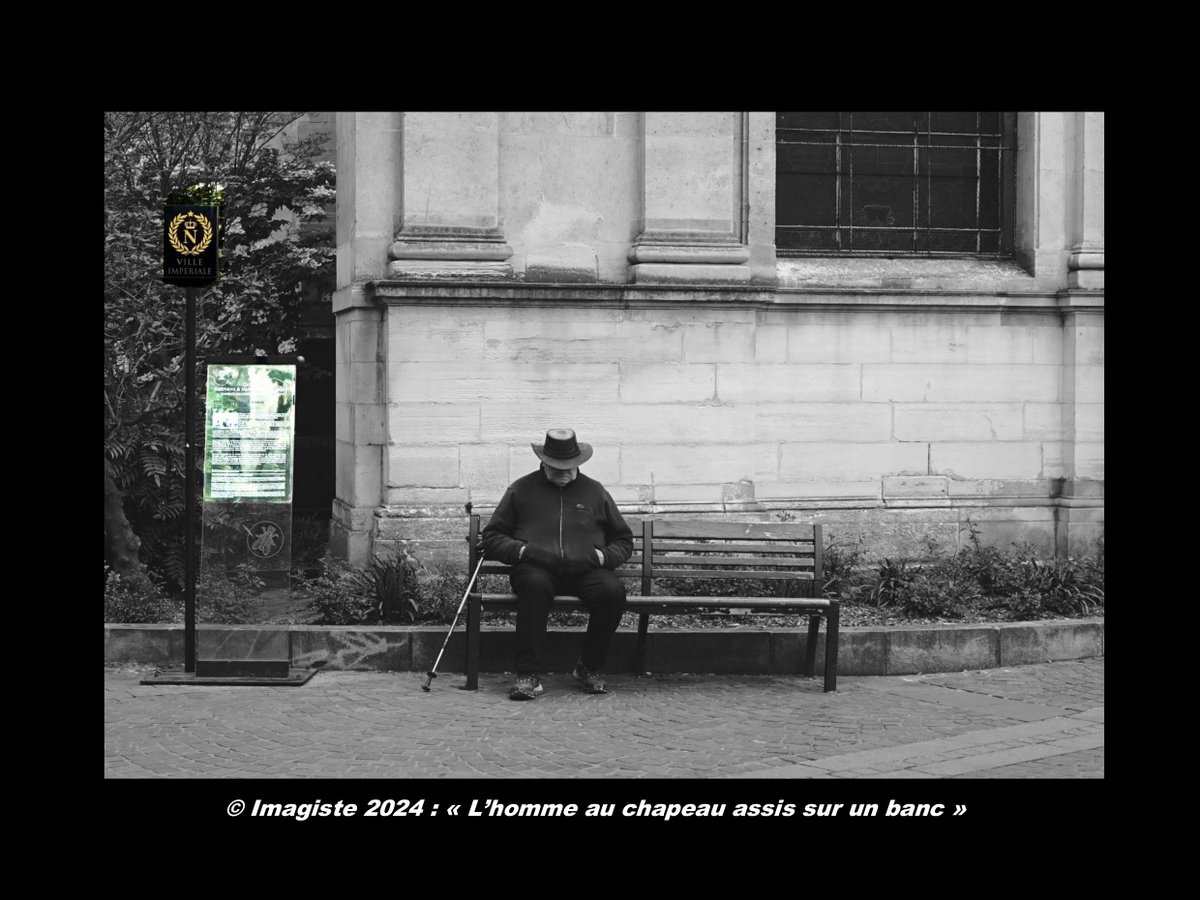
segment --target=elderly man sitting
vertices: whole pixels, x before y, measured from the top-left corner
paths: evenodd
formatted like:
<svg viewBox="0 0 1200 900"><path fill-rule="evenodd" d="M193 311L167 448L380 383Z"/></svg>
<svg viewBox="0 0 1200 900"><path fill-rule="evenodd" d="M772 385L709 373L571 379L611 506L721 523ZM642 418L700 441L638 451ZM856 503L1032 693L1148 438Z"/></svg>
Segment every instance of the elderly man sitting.
<svg viewBox="0 0 1200 900"><path fill-rule="evenodd" d="M583 650L571 673L589 694L607 693L602 675L612 634L618 626L626 604L625 586L614 571L632 555L632 533L605 487L578 470L594 453L590 444L578 442L573 429L557 428L547 431L544 443L531 445L542 466L510 484L481 536L486 557L514 566L509 576L517 601L515 680L508 696L515 700L531 700L545 691L540 679L543 646L551 603L556 594L577 595L589 616Z"/></svg>

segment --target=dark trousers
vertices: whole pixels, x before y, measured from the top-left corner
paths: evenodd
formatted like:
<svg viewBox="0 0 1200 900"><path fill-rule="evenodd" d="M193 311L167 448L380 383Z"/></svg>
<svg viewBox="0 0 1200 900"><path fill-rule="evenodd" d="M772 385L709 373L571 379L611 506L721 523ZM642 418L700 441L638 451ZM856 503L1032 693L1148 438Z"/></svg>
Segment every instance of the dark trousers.
<svg viewBox="0 0 1200 900"><path fill-rule="evenodd" d="M606 662L611 637L617 628L626 605L626 591L623 583L612 570L598 567L578 576L557 576L535 564L523 563L511 569L510 581L517 598L516 648L515 669L520 674L542 672L543 647L552 600L556 594L578 596L589 615L582 656L583 664L592 670L602 670Z"/></svg>

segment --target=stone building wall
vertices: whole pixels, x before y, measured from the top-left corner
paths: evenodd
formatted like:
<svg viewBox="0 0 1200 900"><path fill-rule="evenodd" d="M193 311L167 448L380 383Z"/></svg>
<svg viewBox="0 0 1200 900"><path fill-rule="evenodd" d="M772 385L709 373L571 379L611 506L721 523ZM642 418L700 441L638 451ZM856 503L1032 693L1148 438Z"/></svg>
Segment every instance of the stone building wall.
<svg viewBox="0 0 1200 900"><path fill-rule="evenodd" d="M355 560L396 540L421 540L429 556L462 554L467 501L486 517L511 480L537 468L530 446L551 426L571 426L597 450L584 471L603 481L628 516L692 515L820 521L840 541L863 536L871 552L919 554L927 537L953 547L972 525L991 543L1030 542L1043 553L1086 551L1103 528L1103 118L1096 113L1019 114L1014 260L777 259L774 249L774 142L771 114L338 113L337 482L333 530L336 549Z"/></svg>

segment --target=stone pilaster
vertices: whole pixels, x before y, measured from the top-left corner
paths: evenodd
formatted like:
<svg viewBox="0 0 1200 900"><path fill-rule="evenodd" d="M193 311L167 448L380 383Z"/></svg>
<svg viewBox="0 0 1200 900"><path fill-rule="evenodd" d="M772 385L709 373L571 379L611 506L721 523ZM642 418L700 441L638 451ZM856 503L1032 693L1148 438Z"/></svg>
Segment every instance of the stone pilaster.
<svg viewBox="0 0 1200 900"><path fill-rule="evenodd" d="M382 375L381 345L382 309L371 302L364 289L365 282L383 277L398 204L400 165L400 119L398 113L337 113L337 287L333 300L335 319L335 366L336 472L330 538L334 554L361 564L371 550L376 511L382 500L385 397Z"/></svg>
<svg viewBox="0 0 1200 900"><path fill-rule="evenodd" d="M751 281L750 250L745 242L744 199L744 156L743 115L737 112L703 113L646 113L644 117L643 146L643 212L641 232L630 251L631 279L634 283L747 283Z"/></svg>
<svg viewBox="0 0 1200 900"><path fill-rule="evenodd" d="M1066 184L1067 290L1060 294L1060 304L1064 307L1062 405L1064 483L1058 503L1057 551L1064 555L1079 555L1093 551L1095 540L1103 534L1104 520L1104 192L1103 113L1079 112L1064 115L1069 177Z"/></svg>
<svg viewBox="0 0 1200 900"><path fill-rule="evenodd" d="M1063 293L1059 301L1064 307L1062 401L1062 460L1064 479L1058 503L1057 551L1062 555L1082 555L1093 551L1095 539L1103 534L1104 512L1104 325L1103 294L1097 291Z"/></svg>
<svg viewBox="0 0 1200 900"><path fill-rule="evenodd" d="M388 277L399 279L511 279L512 269L508 261L513 251L504 238L499 217L499 113L468 113L407 112L403 114L402 145L402 184L400 228L389 250Z"/></svg>
<svg viewBox="0 0 1200 900"><path fill-rule="evenodd" d="M1104 290L1104 116L1102 112L1074 112L1074 154L1073 241L1068 262L1068 284L1071 289Z"/></svg>
<svg viewBox="0 0 1200 900"><path fill-rule="evenodd" d="M770 112L750 112L745 115L746 131L743 157L746 170L745 184L746 196L744 202L747 213L746 241L751 255L749 264L752 270L752 281L765 287L773 287L778 283L777 260L775 237L776 219L776 189L775 114Z"/></svg>

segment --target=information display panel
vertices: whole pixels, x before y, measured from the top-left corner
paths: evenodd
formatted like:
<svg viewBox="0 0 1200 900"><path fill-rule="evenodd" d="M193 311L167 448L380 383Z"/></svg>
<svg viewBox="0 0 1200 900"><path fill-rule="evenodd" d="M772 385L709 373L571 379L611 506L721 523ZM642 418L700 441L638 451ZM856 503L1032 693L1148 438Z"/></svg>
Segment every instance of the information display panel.
<svg viewBox="0 0 1200 900"><path fill-rule="evenodd" d="M256 574L278 573L266 583L286 585L291 566L292 503L296 396L296 365L292 363L241 363L213 361L208 364L204 461L202 571L213 573L249 566Z"/></svg>
<svg viewBox="0 0 1200 900"><path fill-rule="evenodd" d="M251 365L211 364L208 371L206 433L204 468L204 501L291 503L296 389L296 367L292 365Z"/></svg>

